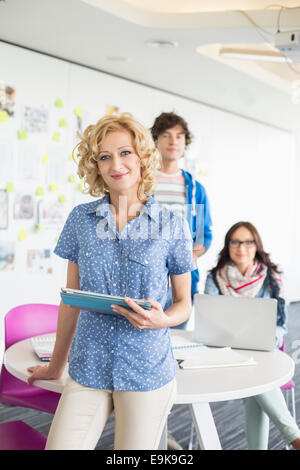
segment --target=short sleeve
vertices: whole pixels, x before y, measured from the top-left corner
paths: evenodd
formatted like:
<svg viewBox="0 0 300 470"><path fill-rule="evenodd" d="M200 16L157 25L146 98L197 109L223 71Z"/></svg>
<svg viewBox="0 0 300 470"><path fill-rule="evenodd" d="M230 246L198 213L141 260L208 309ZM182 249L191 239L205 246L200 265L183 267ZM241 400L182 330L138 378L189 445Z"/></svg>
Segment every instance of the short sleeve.
<svg viewBox="0 0 300 470"><path fill-rule="evenodd" d="M73 262L78 264L78 253L79 249L78 244L77 229L80 225L79 216L77 208L74 208L69 215L61 233L59 239L55 248L54 253L62 258L67 259Z"/></svg>
<svg viewBox="0 0 300 470"><path fill-rule="evenodd" d="M170 242L167 263L170 275L178 275L195 270L197 267L193 259L193 243L191 235L187 221L183 218L176 215L174 219L174 228Z"/></svg>

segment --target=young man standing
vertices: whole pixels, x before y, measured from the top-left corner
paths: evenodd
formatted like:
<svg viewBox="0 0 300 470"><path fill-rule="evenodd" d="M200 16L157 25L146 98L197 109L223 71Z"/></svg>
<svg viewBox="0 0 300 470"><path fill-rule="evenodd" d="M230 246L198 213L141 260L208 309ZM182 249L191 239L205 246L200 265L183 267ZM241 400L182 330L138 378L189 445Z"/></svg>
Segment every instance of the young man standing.
<svg viewBox="0 0 300 470"><path fill-rule="evenodd" d="M155 198L169 209L177 212L187 219L194 242L193 251L195 264L198 258L206 252L210 246L212 239L211 220L209 204L205 189L200 183L193 178L191 174L179 168L179 159L184 156L184 151L191 142L192 138L186 122L183 118L172 112L160 114L155 120L153 127L151 128L152 136L161 155L161 167L156 176ZM197 269L192 272L192 282L191 295L193 299L194 294L198 292L199 271ZM187 322L185 322L177 327L185 330ZM167 306L172 302L171 290Z"/></svg>

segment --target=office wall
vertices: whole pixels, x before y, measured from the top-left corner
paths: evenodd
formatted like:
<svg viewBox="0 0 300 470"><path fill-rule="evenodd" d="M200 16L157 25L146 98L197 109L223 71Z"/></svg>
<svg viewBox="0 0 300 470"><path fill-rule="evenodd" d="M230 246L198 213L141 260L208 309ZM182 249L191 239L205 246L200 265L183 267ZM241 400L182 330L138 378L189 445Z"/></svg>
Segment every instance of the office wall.
<svg viewBox="0 0 300 470"><path fill-rule="evenodd" d="M210 199L213 220L214 238L212 246L208 253L200 259L199 265L202 275L201 289L206 272L215 262L217 254L222 245L225 233L231 225L239 220L249 220L256 224L263 237L266 250L272 254L273 259L283 267L287 283L286 290L290 301L299 299L298 285L299 281L298 266L293 257L293 243L298 242L300 230L296 210L296 170L300 166L295 157L294 138L292 134L162 92L118 78L2 43L0 45L1 81L15 89L15 114L6 122L0 121L0 189L8 188L9 228L0 230L0 245L6 247L8 242L14 246L14 262L5 268L3 260L0 266L1 304L1 315L15 305L30 302L59 303L59 288L65 283L65 263L50 252L54 247L62 225L58 223L49 229L50 221L44 220L46 227L38 226L39 206L52 202L54 206L58 201L63 220L74 205L92 199L78 189L79 180L69 181L70 175L75 175L76 169L69 156L76 141L75 132L80 119L83 129L88 123L93 123L112 107L118 107L120 112L129 111L146 126L150 127L156 115L163 111L174 110L186 118L195 137L194 141L182 162L182 166L193 172L206 188ZM42 105L48 114L46 132L27 132L27 139L21 139L25 121L24 112L25 106L39 109ZM33 217L28 219L18 217L20 194L31 194L34 207ZM44 195L36 195L37 188L43 188ZM53 140L54 132L59 132L59 141ZM59 97L63 106L55 106ZM58 125L64 119L66 127Z"/></svg>

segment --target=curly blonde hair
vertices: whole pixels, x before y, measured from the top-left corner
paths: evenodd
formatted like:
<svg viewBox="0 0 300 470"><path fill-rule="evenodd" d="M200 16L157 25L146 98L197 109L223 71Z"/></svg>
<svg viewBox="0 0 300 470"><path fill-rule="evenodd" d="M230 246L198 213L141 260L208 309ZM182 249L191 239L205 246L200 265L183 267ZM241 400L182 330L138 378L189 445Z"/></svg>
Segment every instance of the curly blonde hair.
<svg viewBox="0 0 300 470"><path fill-rule="evenodd" d="M125 130L131 133L134 139L134 144L135 150L140 159L141 171L141 179L138 189L138 196L139 200L144 201L152 194L155 183L154 176L154 171L160 167L160 157L154 143L150 132L143 126L129 113L123 113L120 115L106 115L102 118L94 125L89 125L85 130L83 134L78 136L82 139L76 146L73 152L77 149L78 169L78 176L83 179L85 185L85 189L90 195L98 197L110 192L98 171L97 158L99 152L99 148L102 141L107 134L117 131Z"/></svg>

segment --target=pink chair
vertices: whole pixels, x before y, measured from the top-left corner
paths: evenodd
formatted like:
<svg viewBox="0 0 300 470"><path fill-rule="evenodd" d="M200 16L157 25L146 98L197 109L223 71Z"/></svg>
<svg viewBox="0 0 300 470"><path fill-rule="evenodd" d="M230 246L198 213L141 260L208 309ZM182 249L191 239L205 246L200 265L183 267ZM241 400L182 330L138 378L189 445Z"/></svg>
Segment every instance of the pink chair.
<svg viewBox="0 0 300 470"><path fill-rule="evenodd" d="M42 434L29 426L25 423L21 421L11 421L13 422L0 423L0 450L44 450L47 438Z"/></svg>
<svg viewBox="0 0 300 470"><path fill-rule="evenodd" d="M24 304L11 309L6 315L4 320L5 326L5 349L17 342L33 336L55 332L57 326L58 306L45 304ZM54 414L61 394L41 389L35 386L31 386L11 375L3 364L0 377L0 403L10 405L30 408Z"/></svg>

